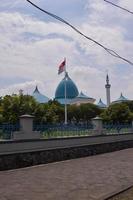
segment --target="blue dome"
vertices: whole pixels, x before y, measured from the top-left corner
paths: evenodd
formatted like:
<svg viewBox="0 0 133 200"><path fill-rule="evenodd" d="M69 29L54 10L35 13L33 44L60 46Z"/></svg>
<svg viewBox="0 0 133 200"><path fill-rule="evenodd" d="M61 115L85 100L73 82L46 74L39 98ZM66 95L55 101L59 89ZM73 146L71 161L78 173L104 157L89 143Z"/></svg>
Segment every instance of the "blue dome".
<svg viewBox="0 0 133 200"><path fill-rule="evenodd" d="M37 102L42 103L47 103L49 100L49 98L40 93L37 86L36 87L32 95L36 100Z"/></svg>
<svg viewBox="0 0 133 200"><path fill-rule="evenodd" d="M65 83L66 85L66 98L68 99L72 99L76 97L76 95L77 97L79 93L76 85L75 84L68 75L68 74L67 72L64 78L59 84L56 90L55 95L55 99L57 100L61 99L65 99Z"/></svg>

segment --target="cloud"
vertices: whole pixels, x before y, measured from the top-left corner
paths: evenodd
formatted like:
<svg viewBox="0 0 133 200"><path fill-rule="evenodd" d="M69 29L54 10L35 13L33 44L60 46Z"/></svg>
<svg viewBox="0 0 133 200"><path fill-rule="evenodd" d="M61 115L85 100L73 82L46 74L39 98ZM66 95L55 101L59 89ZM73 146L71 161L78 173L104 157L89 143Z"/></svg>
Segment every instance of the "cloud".
<svg viewBox="0 0 133 200"><path fill-rule="evenodd" d="M36 85L42 85L42 82L34 80L35 81L31 81L27 82L29 81L19 84L14 84L5 88L0 89L0 92L1 96L7 94L11 94L9 95L14 94L18 94L20 89L23 89L25 95L26 94L32 94L33 91Z"/></svg>
<svg viewBox="0 0 133 200"><path fill-rule="evenodd" d="M36 17L29 13L25 14L17 11L9 12L2 11L0 14L0 39L1 43L0 48L1 61L0 66L1 71L0 78L5 77L16 79L16 82L23 79L27 80L23 83L18 83L10 85L10 81L0 90L0 94L3 95L7 93L13 93L20 89L20 88L30 92L32 91L36 83L38 83L41 90L49 97L54 97L55 90L59 82L63 76L58 76L57 73L59 63L64 59L62 58L67 57L67 66L70 76L75 82L80 90L84 91L87 95L98 99L102 96L105 101L105 89L104 89L106 70L108 69L110 74L112 85L112 98L114 99L118 97L120 92L124 90L126 95L133 99L131 94L132 86L132 75L133 70L131 66L109 55L102 49L91 42L84 39L70 28L58 22L52 21L43 21L39 18ZM129 25L131 20L126 14L122 13L106 4L103 1L89 0L86 6L86 10L89 14L85 21L79 24L77 23L77 27L87 35L98 41L121 54L123 56L132 59L133 45L133 39L127 37L131 32ZM129 6L129 0L125 6ZM120 4L125 1L120 0ZM129 90L125 90L127 86ZM126 73L124 69L124 68L126 68Z"/></svg>

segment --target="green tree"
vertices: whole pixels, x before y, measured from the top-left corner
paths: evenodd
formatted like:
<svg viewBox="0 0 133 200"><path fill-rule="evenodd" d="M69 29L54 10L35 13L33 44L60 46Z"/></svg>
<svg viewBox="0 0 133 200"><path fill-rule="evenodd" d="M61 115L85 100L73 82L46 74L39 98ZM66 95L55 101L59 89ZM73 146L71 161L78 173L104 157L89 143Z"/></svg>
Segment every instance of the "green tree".
<svg viewBox="0 0 133 200"><path fill-rule="evenodd" d="M122 103L126 105L128 106L130 111L133 113L133 101L126 101Z"/></svg>
<svg viewBox="0 0 133 200"><path fill-rule="evenodd" d="M78 106L76 105L70 105L68 111L68 117L69 121L76 121L77 123L80 122L84 122L82 123L88 122L93 118L100 114L102 112L100 108L99 109L96 105L88 103L86 104L82 104Z"/></svg>
<svg viewBox="0 0 133 200"><path fill-rule="evenodd" d="M116 104L110 105L100 116L102 117L105 122L119 123L123 123L130 122L132 119L132 115L130 111L128 106L122 103L118 103Z"/></svg>
<svg viewBox="0 0 133 200"><path fill-rule="evenodd" d="M15 95L9 96L11 95L6 95L3 99L1 105L2 109L3 121L6 122L12 122L14 123L18 121L19 120L19 116L27 113L28 114L33 114L36 106L37 106L37 103L33 97L28 95L20 95L22 96Z"/></svg>
<svg viewBox="0 0 133 200"><path fill-rule="evenodd" d="M89 104L82 104L80 105L81 115L82 120L88 122L86 121L90 121L93 117L94 118L101 113L101 109L97 106L93 104L87 103Z"/></svg>
<svg viewBox="0 0 133 200"><path fill-rule="evenodd" d="M74 122L79 123L80 120L81 122L81 112L80 114L81 110L80 112L80 107L75 105L72 105L68 106L68 121L70 122Z"/></svg>
<svg viewBox="0 0 133 200"><path fill-rule="evenodd" d="M38 123L47 123L45 124L49 123L51 124L54 123L58 123L63 121L64 117L64 110L63 106L58 103L59 102L53 101L49 100L51 101L45 104L38 104L38 106L36 108L34 113L35 117L35 121Z"/></svg>

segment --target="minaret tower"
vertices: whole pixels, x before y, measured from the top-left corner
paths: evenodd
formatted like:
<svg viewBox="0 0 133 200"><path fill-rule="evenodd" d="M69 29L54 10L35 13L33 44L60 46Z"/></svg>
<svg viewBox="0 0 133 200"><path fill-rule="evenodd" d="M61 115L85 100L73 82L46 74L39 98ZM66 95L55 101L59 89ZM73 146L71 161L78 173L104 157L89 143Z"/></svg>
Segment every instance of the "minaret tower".
<svg viewBox="0 0 133 200"><path fill-rule="evenodd" d="M110 98L110 91L111 85L109 83L109 77L107 73L106 80L106 86L105 84L106 92L107 104L107 108L109 106L111 101Z"/></svg>

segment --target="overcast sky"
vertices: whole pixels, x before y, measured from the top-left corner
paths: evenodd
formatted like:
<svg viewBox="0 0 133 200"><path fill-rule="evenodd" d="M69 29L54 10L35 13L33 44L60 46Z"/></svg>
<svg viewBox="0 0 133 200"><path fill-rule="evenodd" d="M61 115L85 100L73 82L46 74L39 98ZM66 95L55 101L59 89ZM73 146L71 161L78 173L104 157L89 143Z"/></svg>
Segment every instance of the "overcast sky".
<svg viewBox="0 0 133 200"><path fill-rule="evenodd" d="M67 64L67 70L70 76L77 86L79 90L89 96L97 99L97 102L101 97L105 103L105 81L106 73L108 70L111 86L111 99L114 100L118 98L121 92L129 99L133 99L133 66L125 62L108 55L104 50L79 35L70 28L58 21L46 15L33 7L25 0L1 0L0 7L0 96L7 94L18 93L19 89L23 89L25 94L31 94L37 84L41 92L50 98L54 97L56 87L63 77L63 74L58 75L58 66L66 56ZM33 0L37 5L67 20L87 35L100 42L109 48L114 50L121 55L125 57L133 62L133 15L109 5L102 0L68 0L64 1L60 0ZM111 0L119 5L129 9L133 11L133 0Z"/></svg>

